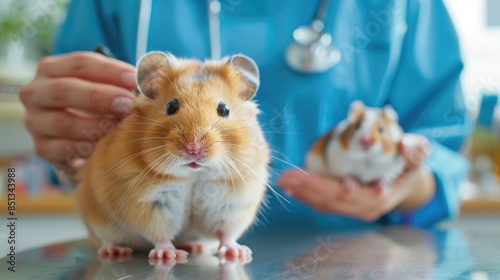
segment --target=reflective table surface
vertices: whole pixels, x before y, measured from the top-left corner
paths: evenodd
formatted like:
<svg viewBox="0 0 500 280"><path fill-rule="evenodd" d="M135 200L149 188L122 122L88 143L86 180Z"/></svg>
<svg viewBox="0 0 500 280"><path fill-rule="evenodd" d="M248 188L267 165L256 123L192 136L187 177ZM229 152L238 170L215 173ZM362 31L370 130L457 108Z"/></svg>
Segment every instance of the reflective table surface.
<svg viewBox="0 0 500 280"><path fill-rule="evenodd" d="M253 259L248 264L228 261L222 262L215 256L190 256L188 263L172 265L150 265L146 254L133 255L132 259L119 261L99 260L94 249L90 248L85 240L58 244L16 253L16 272L9 271L9 259L4 257L0 261L0 279L129 279L216 279L220 280L259 279L449 279L500 279L500 215L492 216L472 216L444 224L430 230L402 227L365 226L352 228L322 227L305 224L278 224L255 228L242 239L241 243L248 245L253 251Z"/></svg>

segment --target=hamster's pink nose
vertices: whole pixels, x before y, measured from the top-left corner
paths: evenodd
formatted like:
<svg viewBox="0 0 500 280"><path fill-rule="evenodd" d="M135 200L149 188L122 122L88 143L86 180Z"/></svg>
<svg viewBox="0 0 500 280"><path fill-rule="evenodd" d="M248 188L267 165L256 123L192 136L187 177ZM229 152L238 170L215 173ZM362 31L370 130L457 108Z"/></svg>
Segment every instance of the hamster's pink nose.
<svg viewBox="0 0 500 280"><path fill-rule="evenodd" d="M360 145L365 149L366 149L370 148L373 144L373 138L369 137L364 137L364 136L360 138Z"/></svg>
<svg viewBox="0 0 500 280"><path fill-rule="evenodd" d="M185 146L185 152L190 155L198 155L202 153L202 148L200 143L194 142L190 142L192 143L187 143Z"/></svg>

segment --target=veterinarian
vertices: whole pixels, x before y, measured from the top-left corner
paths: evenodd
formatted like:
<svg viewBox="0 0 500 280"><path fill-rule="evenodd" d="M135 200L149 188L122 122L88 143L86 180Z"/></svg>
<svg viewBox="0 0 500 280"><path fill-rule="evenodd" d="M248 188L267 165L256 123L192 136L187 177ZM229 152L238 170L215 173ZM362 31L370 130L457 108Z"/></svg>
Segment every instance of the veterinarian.
<svg viewBox="0 0 500 280"><path fill-rule="evenodd" d="M320 223L356 223L373 222L427 226L456 215L459 208L458 186L467 176L468 163L459 153L468 131L467 119L459 79L462 68L458 38L443 1L401 0L354 1L350 0L311 1L293 0L254 1L234 0L206 1L202 0L136 1L73 0L55 43L54 55L41 60L36 78L21 89L20 96L27 109L25 122L33 137L37 153L57 168L61 184L70 182L72 175L90 154L92 146L81 143L95 143L130 111L134 97L136 59L145 52L153 50L168 51L180 57L207 58L242 53L251 57L260 65L261 85L256 97L262 111L261 122L274 151L273 170L280 174L271 180L276 189L290 203L269 191L269 207L264 208L265 219L269 221L304 219ZM345 118L350 104L358 98L369 106L380 107L390 103L399 115L399 122L405 131L424 135L430 142L429 156L408 175L380 196L372 188L364 187L346 195L339 181L305 173L292 166L302 167L305 153L314 140ZM107 46L116 59L93 52L98 45ZM104 119L108 125L101 128Z"/></svg>

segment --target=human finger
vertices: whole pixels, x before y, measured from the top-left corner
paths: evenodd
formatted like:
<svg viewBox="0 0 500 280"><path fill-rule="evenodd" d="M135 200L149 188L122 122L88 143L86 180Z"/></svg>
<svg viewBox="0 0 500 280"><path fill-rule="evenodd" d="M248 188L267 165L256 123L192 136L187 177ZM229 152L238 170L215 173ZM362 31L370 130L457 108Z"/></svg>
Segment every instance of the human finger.
<svg viewBox="0 0 500 280"><path fill-rule="evenodd" d="M29 85L24 86L20 90L20 97L24 104L29 108L43 108L47 109L66 108L74 108L89 112L101 114L106 114L125 115L130 113L134 97L129 91L116 86L91 82L75 78L59 78L57 79L47 79L36 81Z"/></svg>
<svg viewBox="0 0 500 280"><path fill-rule="evenodd" d="M41 137L45 137L60 138L76 140L87 140L91 142L96 142L115 127L119 120L115 118L105 117L100 117L90 118L78 116L67 111L61 110L54 110L50 111L44 111L37 114L36 113L30 114L25 117L25 125L32 134Z"/></svg>
<svg viewBox="0 0 500 280"><path fill-rule="evenodd" d="M55 78L60 77L75 77L100 83L110 84L127 89L131 90L137 87L135 75L136 71L134 66L116 59L107 57L95 52L73 52L67 54L45 57L39 63L37 75L40 76Z"/></svg>
<svg viewBox="0 0 500 280"><path fill-rule="evenodd" d="M75 168L74 164L80 159L84 159L91 155L94 148L94 144L87 141L80 141L69 139L61 139L41 137L36 137L34 141L35 152L41 157L53 164L69 169L73 169Z"/></svg>

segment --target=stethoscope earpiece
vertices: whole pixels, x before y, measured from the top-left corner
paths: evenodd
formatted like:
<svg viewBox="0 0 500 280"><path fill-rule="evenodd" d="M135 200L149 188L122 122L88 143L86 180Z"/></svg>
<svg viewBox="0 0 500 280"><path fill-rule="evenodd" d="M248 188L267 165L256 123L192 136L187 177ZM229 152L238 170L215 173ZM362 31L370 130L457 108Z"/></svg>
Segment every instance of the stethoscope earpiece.
<svg viewBox="0 0 500 280"><path fill-rule="evenodd" d="M293 33L293 41L287 49L286 51L285 58L288 65L295 71L303 73L319 73L324 72L332 68L340 61L341 57L340 50L333 45L331 35L323 32L324 24L321 18L322 18L326 11L327 4L327 0L321 0L316 12L316 16L311 25L304 25L295 29Z"/></svg>

